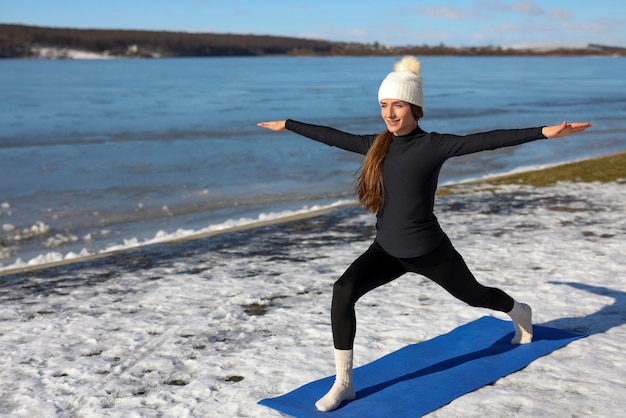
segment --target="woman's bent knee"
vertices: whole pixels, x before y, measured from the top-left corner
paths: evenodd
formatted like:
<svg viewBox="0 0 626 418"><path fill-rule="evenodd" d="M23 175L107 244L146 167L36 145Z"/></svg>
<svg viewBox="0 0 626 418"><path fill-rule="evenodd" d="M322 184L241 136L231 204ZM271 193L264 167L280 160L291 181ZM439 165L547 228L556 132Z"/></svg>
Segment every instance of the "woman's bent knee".
<svg viewBox="0 0 626 418"><path fill-rule="evenodd" d="M334 283L333 288L333 303L346 304L344 303L352 304L357 303L353 296L354 290L354 286L346 280L339 279Z"/></svg>

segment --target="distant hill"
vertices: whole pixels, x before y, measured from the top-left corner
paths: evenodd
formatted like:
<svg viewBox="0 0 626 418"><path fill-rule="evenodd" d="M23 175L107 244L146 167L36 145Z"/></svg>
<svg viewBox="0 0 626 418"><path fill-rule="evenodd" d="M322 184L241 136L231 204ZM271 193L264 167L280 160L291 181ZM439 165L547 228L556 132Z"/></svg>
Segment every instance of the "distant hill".
<svg viewBox="0 0 626 418"><path fill-rule="evenodd" d="M572 48L566 47L547 50L535 48L520 48L491 46L456 48L443 45L431 46L426 45L418 46L392 47L378 44L351 43L262 35L247 35L153 31L86 29L54 28L7 24L0 24L0 58L71 58L78 55L71 51L81 51L84 57L104 56L115 57L190 57L287 55L296 56L321 56L400 55L404 54L427 55L626 55L626 48L606 47L599 45Z"/></svg>
<svg viewBox="0 0 626 418"><path fill-rule="evenodd" d="M270 36L236 35L227 35L204 33L163 32L155 31L72 29L38 27L0 24L0 57L8 58L37 56L35 51L42 47L50 47L72 49L116 56L174 57L270 55L304 54L313 55L336 53L331 42Z"/></svg>

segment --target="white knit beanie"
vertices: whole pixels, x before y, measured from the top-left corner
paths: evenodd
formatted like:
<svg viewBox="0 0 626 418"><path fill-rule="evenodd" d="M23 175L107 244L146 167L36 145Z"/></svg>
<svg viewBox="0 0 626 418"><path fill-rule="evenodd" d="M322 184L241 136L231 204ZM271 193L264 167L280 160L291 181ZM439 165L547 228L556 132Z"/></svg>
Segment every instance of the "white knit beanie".
<svg viewBox="0 0 626 418"><path fill-rule="evenodd" d="M412 56L406 56L394 64L394 71L388 74L381 84L378 93L379 102L384 99L392 99L401 100L422 107L424 107L422 86L423 82L420 74L421 68L421 64L418 59Z"/></svg>

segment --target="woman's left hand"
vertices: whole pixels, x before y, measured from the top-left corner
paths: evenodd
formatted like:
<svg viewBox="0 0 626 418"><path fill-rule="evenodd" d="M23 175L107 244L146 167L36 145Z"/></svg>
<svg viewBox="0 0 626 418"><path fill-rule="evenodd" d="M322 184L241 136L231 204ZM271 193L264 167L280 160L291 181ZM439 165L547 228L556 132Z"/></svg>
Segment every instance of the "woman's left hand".
<svg viewBox="0 0 626 418"><path fill-rule="evenodd" d="M287 129L285 128L286 120L281 120L277 121L261 122L257 123L257 126L272 130L273 131L279 131Z"/></svg>
<svg viewBox="0 0 626 418"><path fill-rule="evenodd" d="M568 123L564 120L560 125L546 126L542 128L542 133L545 137L550 138L557 138L564 137L576 133L581 132L593 126L589 123L584 122Z"/></svg>

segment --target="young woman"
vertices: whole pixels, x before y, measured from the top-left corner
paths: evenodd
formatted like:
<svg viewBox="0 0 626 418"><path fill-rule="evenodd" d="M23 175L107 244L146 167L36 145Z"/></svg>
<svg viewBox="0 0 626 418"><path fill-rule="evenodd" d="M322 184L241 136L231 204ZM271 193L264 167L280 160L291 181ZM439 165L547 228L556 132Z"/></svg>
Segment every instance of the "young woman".
<svg viewBox="0 0 626 418"><path fill-rule="evenodd" d="M577 123L522 129L497 130L464 136L424 132L418 123L423 114L423 94L420 62L414 57L409 56L396 63L394 69L381 83L378 94L382 117L388 129L377 135L354 135L331 128L289 120L262 122L257 125L275 131L288 130L320 142L364 155L356 189L360 205L377 216L377 236L367 251L354 261L334 285L331 312L331 319L335 353L336 379L329 392L315 404L319 411L335 410L343 401L355 399L355 392L352 379L353 346L356 330L355 304L364 294L409 272L420 274L434 281L457 298L472 306L488 308L507 313L512 318L515 334L511 344L526 344L532 341L531 308L526 304L518 302L502 290L484 286L478 283L439 225L433 210L439 172L444 162L451 157L516 145L540 139L563 137L592 127L589 123Z"/></svg>

